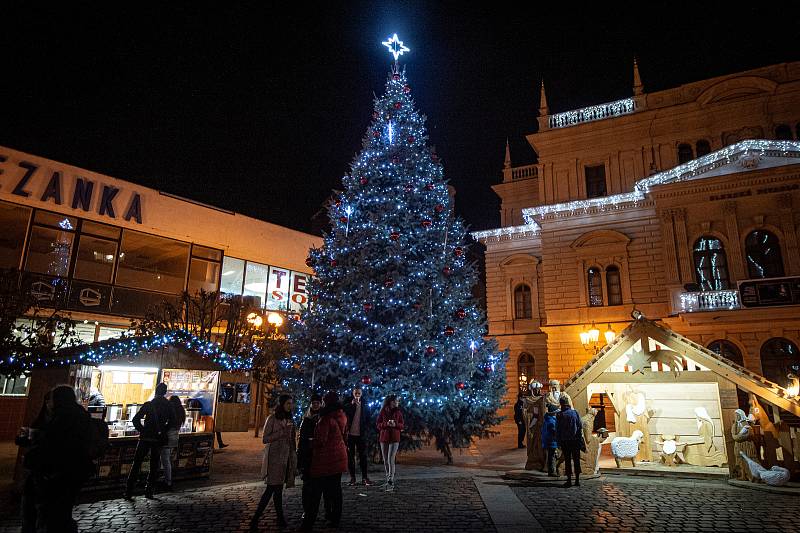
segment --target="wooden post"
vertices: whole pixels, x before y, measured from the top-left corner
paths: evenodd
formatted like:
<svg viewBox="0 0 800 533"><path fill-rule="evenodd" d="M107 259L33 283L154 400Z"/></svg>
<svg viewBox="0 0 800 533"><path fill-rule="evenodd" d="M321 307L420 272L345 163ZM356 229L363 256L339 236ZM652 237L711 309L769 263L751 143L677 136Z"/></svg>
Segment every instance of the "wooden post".
<svg viewBox="0 0 800 533"><path fill-rule="evenodd" d="M721 415L722 432L725 445L726 454L728 459L728 465L730 476L733 477L737 460L734 451L734 443L731 431L731 425L734 418L736 409L738 409L738 401L737 388L735 384L721 376L717 376L718 387Z"/></svg>

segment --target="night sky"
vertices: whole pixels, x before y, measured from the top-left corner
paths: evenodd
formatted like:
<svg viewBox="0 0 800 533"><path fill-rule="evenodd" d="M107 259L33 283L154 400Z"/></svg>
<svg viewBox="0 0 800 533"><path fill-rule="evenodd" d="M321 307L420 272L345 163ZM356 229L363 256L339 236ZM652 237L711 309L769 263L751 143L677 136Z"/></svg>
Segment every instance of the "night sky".
<svg viewBox="0 0 800 533"><path fill-rule="evenodd" d="M527 1L538 10L529 12L495 2L470 8L463 2L293 2L298 8L259 9L268 2L233 8L220 1L214 9L188 2L184 7L127 3L129 10L102 7L20 8L4 5L0 47L0 144L305 231L317 231L312 219L348 169L371 118L373 93L381 94L392 58L380 43L396 31L412 52L403 58L419 109L428 116L429 135L444 163L446 175L457 189L456 210L475 230L499 226L499 202L488 186L500 181L506 136L510 139L514 165L533 163L535 155L522 136L535 131L539 81L544 77L552 113L632 95L632 57L637 55L646 92L715 76L800 58L798 3L757 2L741 9L730 2L717 4L662 2L637 3L637 13L620 7L588 12L575 8L562 12Z"/></svg>

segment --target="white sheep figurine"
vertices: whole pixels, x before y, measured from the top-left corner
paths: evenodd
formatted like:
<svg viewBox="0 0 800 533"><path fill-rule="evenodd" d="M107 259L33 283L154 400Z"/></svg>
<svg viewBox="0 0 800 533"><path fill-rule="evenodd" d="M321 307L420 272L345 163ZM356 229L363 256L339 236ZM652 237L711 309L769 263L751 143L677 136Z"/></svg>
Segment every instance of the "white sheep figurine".
<svg viewBox="0 0 800 533"><path fill-rule="evenodd" d="M630 437L615 437L611 442L611 450L616 462L618 468L621 468L620 459L630 459L634 468L636 465L635 459L639 451L639 447L644 435L641 430L635 430Z"/></svg>
<svg viewBox="0 0 800 533"><path fill-rule="evenodd" d="M760 481L771 486L782 486L788 484L790 477L790 470L779 466L772 466L769 470L765 468L757 462L750 458L744 451L740 451L740 454L747 464L752 476L753 481Z"/></svg>

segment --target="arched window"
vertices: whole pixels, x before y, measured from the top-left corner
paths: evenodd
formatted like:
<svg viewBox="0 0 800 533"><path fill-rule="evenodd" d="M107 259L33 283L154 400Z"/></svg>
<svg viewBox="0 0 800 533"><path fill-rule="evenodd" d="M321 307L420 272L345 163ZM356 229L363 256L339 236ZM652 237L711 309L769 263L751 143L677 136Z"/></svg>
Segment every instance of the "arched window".
<svg viewBox="0 0 800 533"><path fill-rule="evenodd" d="M531 395L528 385L535 379L535 359L531 354L524 352L519 355L518 364L519 388L520 395Z"/></svg>
<svg viewBox="0 0 800 533"><path fill-rule="evenodd" d="M587 273L588 301L590 306L603 306L602 274L600 269L596 267L590 267Z"/></svg>
<svg viewBox="0 0 800 533"><path fill-rule="evenodd" d="M775 127L775 138L778 140L793 140L792 132L790 126L782 124Z"/></svg>
<svg viewBox="0 0 800 533"><path fill-rule="evenodd" d="M715 340L708 345L708 349L743 367L744 365L743 357L741 352L737 346L731 342L726 340Z"/></svg>
<svg viewBox="0 0 800 533"><path fill-rule="evenodd" d="M722 242L717 238L710 236L702 236L695 242L693 253L696 280L701 290L705 291L714 290L712 291L729 289L729 281L725 251Z"/></svg>
<svg viewBox="0 0 800 533"><path fill-rule="evenodd" d="M749 234L745 240L745 251L749 277L755 279L780 277L784 277L784 270L781 250L779 241L777 237L769 231L761 230L755 230Z"/></svg>
<svg viewBox="0 0 800 533"><path fill-rule="evenodd" d="M800 374L800 354L796 345L787 339L779 337L775 337L765 342L762 346L760 356L763 376L783 387L787 386L788 383L787 374L792 373L796 375Z"/></svg>
<svg viewBox="0 0 800 533"><path fill-rule="evenodd" d="M707 154L711 152L710 144L706 139L701 139L696 142L696 157L700 157Z"/></svg>
<svg viewBox="0 0 800 533"><path fill-rule="evenodd" d="M532 318L532 313L531 290L529 286L524 284L520 284L515 288L514 293L515 319L528 319Z"/></svg>
<svg viewBox="0 0 800 533"><path fill-rule="evenodd" d="M690 144L683 143L678 146L678 163L680 164L685 163L694 159L694 155L692 147Z"/></svg>
<svg viewBox="0 0 800 533"><path fill-rule="evenodd" d="M621 280L619 268L614 265L606 267L606 285L608 304L610 306L622 305L622 301Z"/></svg>

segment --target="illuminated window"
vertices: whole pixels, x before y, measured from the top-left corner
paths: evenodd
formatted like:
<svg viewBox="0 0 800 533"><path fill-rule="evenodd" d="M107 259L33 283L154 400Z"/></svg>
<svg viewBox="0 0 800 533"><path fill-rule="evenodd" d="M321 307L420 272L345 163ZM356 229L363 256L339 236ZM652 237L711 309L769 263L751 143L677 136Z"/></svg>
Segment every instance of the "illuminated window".
<svg viewBox="0 0 800 533"><path fill-rule="evenodd" d="M515 319L528 319L532 318L532 311L531 290L529 286L524 284L520 284L515 288L514 293L515 315Z"/></svg>
<svg viewBox="0 0 800 533"><path fill-rule="evenodd" d="M696 157L700 157L707 154L711 152L710 143L706 140L702 139L697 141L696 146Z"/></svg>
<svg viewBox="0 0 800 533"><path fill-rule="evenodd" d="M589 302L589 306L603 306L602 274L600 269L596 267L591 267L587 273L587 281Z"/></svg>
<svg viewBox="0 0 800 533"><path fill-rule="evenodd" d="M614 265L612 265L606 268L606 281L608 304L610 306L622 305L622 301L621 280L619 268Z"/></svg>
<svg viewBox="0 0 800 533"><path fill-rule="evenodd" d="M587 198L593 198L606 196L607 192L605 172L605 165L597 165L595 166L589 166L585 167L585 174Z"/></svg>
<svg viewBox="0 0 800 533"><path fill-rule="evenodd" d="M220 288L220 291L227 294L238 295L242 295L244 276L245 264L244 260L226 256L223 260Z"/></svg>
<svg viewBox="0 0 800 533"><path fill-rule="evenodd" d="M189 258L189 244L165 238L128 230L124 230L120 249L118 269L116 276L116 284L136 288L172 293L179 293L184 290Z"/></svg>
<svg viewBox="0 0 800 533"><path fill-rule="evenodd" d="M690 144L683 143L678 146L678 163L681 164L685 163L694 159L694 155L692 147Z"/></svg>
<svg viewBox="0 0 800 533"><path fill-rule="evenodd" d="M702 291L711 291L724 290L729 288L729 278L728 274L726 256L722 242L717 238L709 236L702 236L695 243L693 253L696 280Z"/></svg>
<svg viewBox="0 0 800 533"><path fill-rule="evenodd" d="M535 380L535 359L530 353L522 352L519 357L518 362L519 392L523 395L530 395L530 390L528 386L531 382Z"/></svg>
<svg viewBox="0 0 800 533"><path fill-rule="evenodd" d="M29 381L29 377L23 376L14 377L0 376L0 396L25 396L27 393Z"/></svg>
<svg viewBox="0 0 800 533"><path fill-rule="evenodd" d="M763 376L783 387L787 386L788 382L787 374L791 373L796 375L800 375L800 354L796 345L792 342L784 338L776 337L765 342L762 346L760 356Z"/></svg>
<svg viewBox="0 0 800 533"><path fill-rule="evenodd" d="M761 230L757 230L750 233L745 240L745 251L749 277L753 279L784 277L784 272L782 255L779 241L777 237L769 231Z"/></svg>

